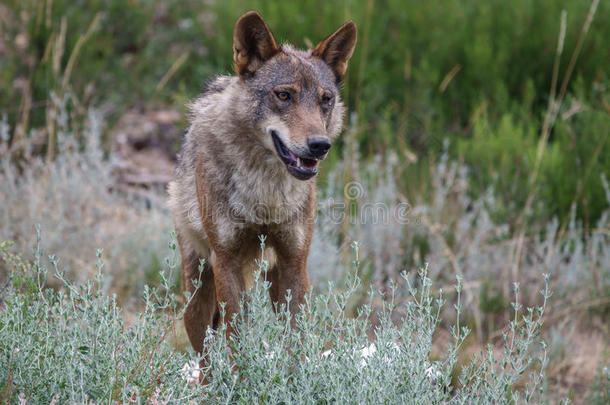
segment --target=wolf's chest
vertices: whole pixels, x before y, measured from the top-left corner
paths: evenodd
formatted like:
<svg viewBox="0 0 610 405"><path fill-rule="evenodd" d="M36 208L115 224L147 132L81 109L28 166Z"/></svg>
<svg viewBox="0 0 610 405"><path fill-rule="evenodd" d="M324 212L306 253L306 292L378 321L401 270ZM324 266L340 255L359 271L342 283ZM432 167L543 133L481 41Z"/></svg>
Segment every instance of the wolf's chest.
<svg viewBox="0 0 610 405"><path fill-rule="evenodd" d="M235 174L232 178L233 191L229 199L232 212L247 222L258 224L278 224L292 221L302 210L303 205L306 200L309 189L308 184L288 177L283 173L275 173L271 170L259 170L245 174Z"/></svg>

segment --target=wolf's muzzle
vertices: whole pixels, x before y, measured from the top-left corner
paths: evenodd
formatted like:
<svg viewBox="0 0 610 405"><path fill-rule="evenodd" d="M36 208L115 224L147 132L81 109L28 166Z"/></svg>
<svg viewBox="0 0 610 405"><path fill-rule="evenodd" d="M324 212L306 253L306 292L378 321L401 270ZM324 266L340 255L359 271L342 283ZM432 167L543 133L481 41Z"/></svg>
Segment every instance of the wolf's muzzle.
<svg viewBox="0 0 610 405"><path fill-rule="evenodd" d="M278 131L270 127L267 131L271 135L276 151L278 155L285 165L289 173L300 180L306 180L316 175L317 173L317 167L319 160L317 157L310 156L309 151L307 156L299 156L288 148L281 139Z"/></svg>
<svg viewBox="0 0 610 405"><path fill-rule="evenodd" d="M331 146L330 140L325 137L316 136L318 137L310 137L308 140L308 145L310 154L315 158L319 158L323 156L327 153Z"/></svg>

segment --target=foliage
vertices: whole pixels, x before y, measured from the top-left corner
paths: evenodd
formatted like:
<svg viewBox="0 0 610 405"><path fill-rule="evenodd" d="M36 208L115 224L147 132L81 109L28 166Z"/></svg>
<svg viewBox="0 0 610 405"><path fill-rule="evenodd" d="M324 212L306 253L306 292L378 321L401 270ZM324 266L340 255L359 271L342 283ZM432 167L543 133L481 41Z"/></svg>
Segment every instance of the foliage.
<svg viewBox="0 0 610 405"><path fill-rule="evenodd" d="M588 400L590 404L604 404L610 402L610 370L608 367L604 367L600 372L597 377L594 385L594 389L591 394Z"/></svg>
<svg viewBox="0 0 610 405"><path fill-rule="evenodd" d="M92 258L96 248L104 245L109 253L106 257L108 265L112 270L112 291L118 293L121 304L128 302L132 296L141 294L144 284L153 282L158 272L159 252L165 244L162 234L171 230L172 224L168 214L157 205L151 209L136 195L116 189L113 174L114 166L105 157L100 142L103 118L98 111L91 109L82 128L68 119L68 108L63 105L59 109L57 135L59 156L49 163L37 155L24 162L13 162L10 158L10 151L6 141L9 128L0 122L0 227L0 239L13 240L22 253L35 243L33 231L37 225L46 236L46 248L56 253L62 260L70 279L82 281L92 276L95 262ZM0 263L0 282L5 277L6 269ZM29 141L28 148L34 143Z"/></svg>
<svg viewBox="0 0 610 405"><path fill-rule="evenodd" d="M542 284L538 274L547 271L552 289L557 292L551 312L555 319L569 319L567 332L556 331L564 322L553 322L550 326L553 333L563 335L548 356L553 376L579 375L578 383L581 387L590 385L596 367L607 363L597 347L591 330L586 329L592 351L579 356L575 354L583 344L573 333L588 327L578 324L588 319L603 325L609 313L610 275L609 211L604 212L586 239L584 224L573 215L564 229L557 220L547 222L533 219L529 224L536 234L526 240L522 259L515 274L511 269L515 259L510 255L517 239L509 231L510 225L492 217L500 206L494 190L488 189L482 198L471 199L469 189L471 173L464 166L452 161L447 151L437 164L429 167L430 190L427 195L403 195L399 186L401 163L394 154L357 167L346 159L338 162L320 189L316 230L308 261L308 266L315 294L326 293L325 287L330 280L339 290L351 281L346 265L351 261L349 244L353 240L361 240L360 287L352 294L345 316L354 316L359 308L369 302L374 312L381 311L395 283L398 287L394 292L396 302L409 301L407 282L401 275L403 269L414 269L432 263L427 276L451 298L455 292L452 284L457 275L464 278L461 322L474 331L463 350L501 339L502 326L509 321L510 285L515 281L521 283L521 301L528 306L536 305ZM104 294L115 294L123 318L129 326L145 308L141 296L146 282L157 288L162 280L158 275L165 244L163 233L171 228L171 218L162 204L152 203L148 206L116 189L112 181L112 161L105 160L99 145L99 115L92 110L82 133L59 126L59 155L54 161L46 163L40 159L31 159L28 165L11 164L9 159L1 159L0 175L0 239L14 240L18 252L25 252L37 241L31 230L39 223L45 238L45 249L56 252L61 259L65 278L80 284L97 274L93 254L98 246L105 246L106 276L104 280ZM441 330L447 330L455 316L454 307L445 306L441 313ZM179 348L188 345L181 325L177 324L175 342ZM11 274L9 265L0 263L0 284ZM74 139L84 139L85 151L74 148ZM63 285L59 280L49 277L48 285L58 289ZM344 175L348 170L359 182L345 183ZM431 358L443 355L444 348L434 346ZM610 191L602 175L603 191L610 201ZM369 288L382 293L367 299ZM5 157L6 145L0 144L0 157ZM570 315L556 318L556 311ZM178 278L175 271L170 280L175 283ZM42 256L41 263L53 264ZM553 385L553 394L557 395L558 387Z"/></svg>
<svg viewBox="0 0 610 405"><path fill-rule="evenodd" d="M600 1L570 79L565 82L566 94L537 185L528 185L531 157L535 155L543 117L548 108L562 10L567 13L563 51L558 64L559 79L564 78L590 7L588 2L541 0L443 2L350 0L331 2L220 1L178 0L151 1L93 0L10 0L0 5L0 56L0 105L14 131L11 138L19 148L23 137L42 137L36 141L43 147L55 143L53 118L56 113L51 94L61 98L69 93L75 101L70 111L76 121L84 116L90 104L107 106L111 122L127 105L169 103L180 107L199 92L202 83L213 74L231 72L232 27L239 13L255 8L264 16L280 40L304 46L317 42L349 17L359 25L360 39L345 82L344 96L356 118L356 136L365 156L394 149L402 156L418 156L418 162L403 173L413 184L428 158L439 156L445 136L458 146L455 153L483 177L471 191L477 196L493 183L502 191L502 204L520 202L532 191L546 203L540 215L547 219L557 216L563 221L568 217L575 190L579 201L578 217L593 224L605 207L605 200L599 199L600 179L590 173L610 173L608 134L610 130L608 83L608 49L604 40L610 36L610 5ZM492 158L502 153L500 165ZM496 173L495 179L487 179L489 173ZM508 143L503 151L500 141Z"/></svg>
<svg viewBox="0 0 610 405"><path fill-rule="evenodd" d="M39 246L35 249L34 262L30 263L11 253L9 242L0 244L0 256L13 267L6 288L2 290L0 317L0 393L3 402L48 403L52 401L78 403L118 401L123 402L184 403L190 400L206 403L327 403L528 403L540 397L546 362L545 350L533 350L538 340L549 289L544 289L541 307L522 310L518 301L514 303L515 316L506 333L501 354L491 347L461 370L458 385L452 383L451 375L456 366L457 352L469 332L461 323L460 278L457 285L457 318L451 330L452 341L441 358L430 360L433 335L439 324L443 295L432 295L432 283L425 268L416 276L403 274L411 300L396 303L391 295L374 323L370 303L361 306L357 319L346 316L347 305L360 280L353 273L348 291L338 292L331 288L324 294L310 296L293 321L286 307L273 309L268 298L269 283L264 280L268 264L261 258L254 287L243 301L242 312L232 321L236 333L227 340L224 325L206 336L206 385L190 385L180 369L189 357L172 349L166 342L181 311L171 291L170 274L175 268L176 244L172 238L161 289L144 289L145 309L131 327L125 327L115 298L104 295L103 261L98 250L97 277L81 285L68 283L51 255L53 275L62 281L64 287L56 291L46 287L48 269L41 263L42 251ZM358 271L358 245L354 243L355 255L353 271Z"/></svg>
<svg viewBox="0 0 610 405"><path fill-rule="evenodd" d="M321 286L331 280L339 290L354 280L347 269L351 240L362 240L361 285L352 295L343 317L331 323L345 329L353 321L352 347L340 345L344 336L333 335L338 344L332 356L318 357L328 372L345 374L365 399L372 391L370 380L392 385L391 376L370 367L346 370L346 353L370 349L363 335L372 329L349 317L369 304L384 314L392 291L401 307L412 301L402 269L430 266L427 277L451 295L455 276L463 277L461 323L474 330L462 349L499 340L510 309L510 283L520 282L524 305L536 305L541 284L538 274L545 272L555 294L550 332L559 337L549 354L551 383L556 395L563 384L581 390L593 381L586 374L608 365L606 341L597 347L591 332L608 323L610 286L610 190L608 72L609 3L600 2L582 47L546 143L541 143L543 121L553 99L550 93L558 36L566 41L558 61L559 87L568 69L591 3L542 0L443 2L348 0L340 3L310 2L163 0L7 0L0 4L0 238L13 240L21 253L35 242L31 229L40 224L49 250L58 253L73 288L82 295L81 284L96 273L95 247L106 246L107 275L94 304L103 309L96 317L67 304L86 302L70 298L72 289L50 276L47 286L63 290L65 302L37 291L37 278L24 277L25 289L14 289L12 315L31 306L44 322L26 316L19 319L34 331L48 321L48 330L68 335L49 337L49 344L83 346L73 339L96 334L82 318L128 331L131 324L155 334L167 325L141 320L154 315L140 298L147 282L158 286L165 232L172 222L162 204L143 201L115 187L111 148L114 120L130 108L145 109L170 105L181 109L210 75L231 72L232 27L238 14L251 8L260 11L280 41L308 47L351 17L359 26L359 43L342 90L350 109L346 132L333 148L321 175L318 220L308 265L316 293L311 305L333 299ZM271 395L294 395L293 386L277 387L277 381L296 383L288 372L302 366L293 354L272 357L288 341L310 355L312 345L285 334L286 322L271 312L267 302L256 316L273 322L266 332L243 317L245 343L232 342L260 359L275 359L273 377L261 366L240 371L253 377L268 376ZM130 370L154 344L139 339L128 343L118 331L106 332L124 348L130 348L126 373L138 374L140 395L175 400L179 378L162 370L183 365L190 357L163 346L159 350L174 357L167 361L156 358L146 370ZM221 365L216 382L222 393L262 389L251 379L233 379L221 335L210 338L220 350L209 355ZM603 371L588 396L605 404L608 383ZM129 378L120 372L109 398L126 399ZM43 360L43 366L54 367L52 358L73 359L78 354L63 346ZM454 306L445 306L435 333L440 335L455 318ZM20 265L0 263L0 284L28 265L22 261ZM93 371L78 369L93 393L104 384ZM407 367L404 352L391 368L421 376L421 370ZM23 328L12 342L45 342ZM152 375L165 376L162 396L152 394ZM62 309L64 318L50 319L42 299ZM459 359L451 372L452 399L457 399ZM1 380L0 398L15 394L11 380ZM101 364L106 367L116 348L105 342ZM311 377L312 386L338 392L323 378ZM40 378L53 371L22 362ZM449 354L434 347L426 362ZM390 215L374 221L379 205L384 205ZM304 379L314 374L313 360L303 367ZM376 347L376 351L394 354L394 345ZM563 379L577 373L586 377L565 384ZM339 206L341 221L325 215ZM63 367L54 381L70 381ZM577 353L584 346L592 348L583 361ZM562 32L561 10L566 10L565 36ZM367 296L369 284L382 295ZM521 255L514 254L519 241L524 241ZM0 315L7 316L5 303L0 300ZM399 381L397 387L411 389L410 382ZM143 311L140 320L132 319L133 311ZM244 353L240 365L249 364L250 356ZM394 310L394 322L406 313ZM346 186L357 186L355 198ZM37 379L33 386L49 388ZM83 326L74 333L68 326ZM347 386L336 381L337 391ZM174 337L180 346L184 336Z"/></svg>

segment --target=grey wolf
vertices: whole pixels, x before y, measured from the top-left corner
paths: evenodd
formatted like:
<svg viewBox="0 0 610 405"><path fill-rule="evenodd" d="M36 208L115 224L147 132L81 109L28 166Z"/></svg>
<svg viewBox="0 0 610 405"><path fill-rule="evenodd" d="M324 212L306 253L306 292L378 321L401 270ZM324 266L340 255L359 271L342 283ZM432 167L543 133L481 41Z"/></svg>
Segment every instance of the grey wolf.
<svg viewBox="0 0 610 405"><path fill-rule="evenodd" d="M207 327L217 327L220 303L224 301L227 320L239 310L240 294L252 284L256 257L260 256L258 235L267 235L265 257L269 264L270 298L274 303L285 304L287 291L291 290L290 312L296 313L310 286L306 265L313 233L318 165L326 156L333 140L341 131L344 109L338 92L356 43L357 33L355 22L349 21L309 51L298 50L289 45L278 45L268 26L257 12L251 11L238 18L234 29L233 44L235 76L219 76L208 82L203 93L189 105L190 126L186 133L174 179L169 185L169 204L176 227L182 262L182 290L195 293L185 312L184 321L188 337L195 351L201 353ZM206 259L204 272L198 272L199 259ZM192 282L199 279L202 285L197 290Z"/></svg>

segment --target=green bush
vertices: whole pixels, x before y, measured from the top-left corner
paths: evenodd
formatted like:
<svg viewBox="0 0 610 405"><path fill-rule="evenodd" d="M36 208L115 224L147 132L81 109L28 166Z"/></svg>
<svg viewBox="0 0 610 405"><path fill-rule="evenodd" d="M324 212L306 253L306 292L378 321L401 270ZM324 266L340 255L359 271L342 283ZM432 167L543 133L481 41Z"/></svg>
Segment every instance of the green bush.
<svg viewBox="0 0 610 405"><path fill-rule="evenodd" d="M542 162L542 177L540 183L540 197L548 206L549 211L563 216L563 220L567 219L568 214L573 205L577 206L578 216L591 225L610 204L605 197L600 174L610 175L610 114L593 109L588 106L584 106L584 111L576 116L560 121L556 128L554 140ZM587 136L587 142L582 138Z"/></svg>
<svg viewBox="0 0 610 405"><path fill-rule="evenodd" d="M490 209L510 223L520 214L529 193L528 180L536 159L537 137L534 128L525 124L519 124L510 114L506 114L500 120L497 126L493 126L485 116L480 118L474 126L472 139L459 139L457 145L457 154L462 157L469 168L471 191L473 195L482 195L488 188L492 187L498 197L498 204Z"/></svg>
<svg viewBox="0 0 610 405"><path fill-rule="evenodd" d="M188 358L183 354L175 351L167 342L172 332L173 318L177 313L175 302L168 288L168 280L162 272L164 290L146 288L143 297L145 309L131 326L126 327L115 295L105 295L106 281L102 271L101 250L98 251L97 277L81 285L72 284L65 279L54 257L50 257L52 275L63 282L63 288L57 291L47 288L46 281L49 271L43 264L42 249L36 248L34 263L25 262L10 252L10 243L1 242L0 255L4 262L12 266L7 288L2 291L0 317L0 402L5 403L20 403L22 397L29 403L50 403L54 398L61 403L89 403L89 400L126 403L138 398L173 399L175 403L182 403L199 391L186 385L179 371Z"/></svg>
<svg viewBox="0 0 610 405"><path fill-rule="evenodd" d="M599 370L599 374L597 376L594 384L594 388L590 395L587 399L590 404L595 405L600 404L607 404L610 400L610 368L604 367L603 369Z"/></svg>
<svg viewBox="0 0 610 405"><path fill-rule="evenodd" d="M53 400L72 403L107 402L137 402L184 403L190 400L207 403L527 403L539 397L543 384L547 350L533 350L538 340L546 301L550 294L547 287L543 292L543 305L523 311L517 302L513 304L515 316L506 332L501 352L491 346L460 370L456 365L458 352L469 332L461 323L460 278L457 285L456 321L450 330L451 339L440 358L431 359L433 337L440 321L440 311L446 299L432 294L432 283L425 268L417 276L402 274L408 286L404 300L395 287L379 313L374 318L370 302L360 307L357 318L346 317L346 310L359 281L353 272L347 291L338 292L331 286L328 293L309 297L291 326L290 314L285 307L273 309L268 297L269 283L264 280L268 264L260 260L254 288L244 298L242 312L233 319L234 334L227 341L224 326L207 334L205 349L205 385L190 385L182 368L194 355L176 352L167 341L181 313L180 306L171 292L171 273L176 267L176 245L172 238L170 245L172 255L167 259L160 289L146 289L144 295L145 309L131 326L125 327L115 298L104 295L103 261L98 250L97 278L82 285L71 284L62 275L56 258L50 257L53 272L65 285L57 291L45 287L48 269L42 264L42 249L36 247L34 263L28 263L11 253L9 242L0 244L0 257L13 267L1 296L0 325L0 397L4 403L48 403ZM358 271L358 246L354 243L355 255L353 271ZM456 382L451 379L454 373L460 374Z"/></svg>

